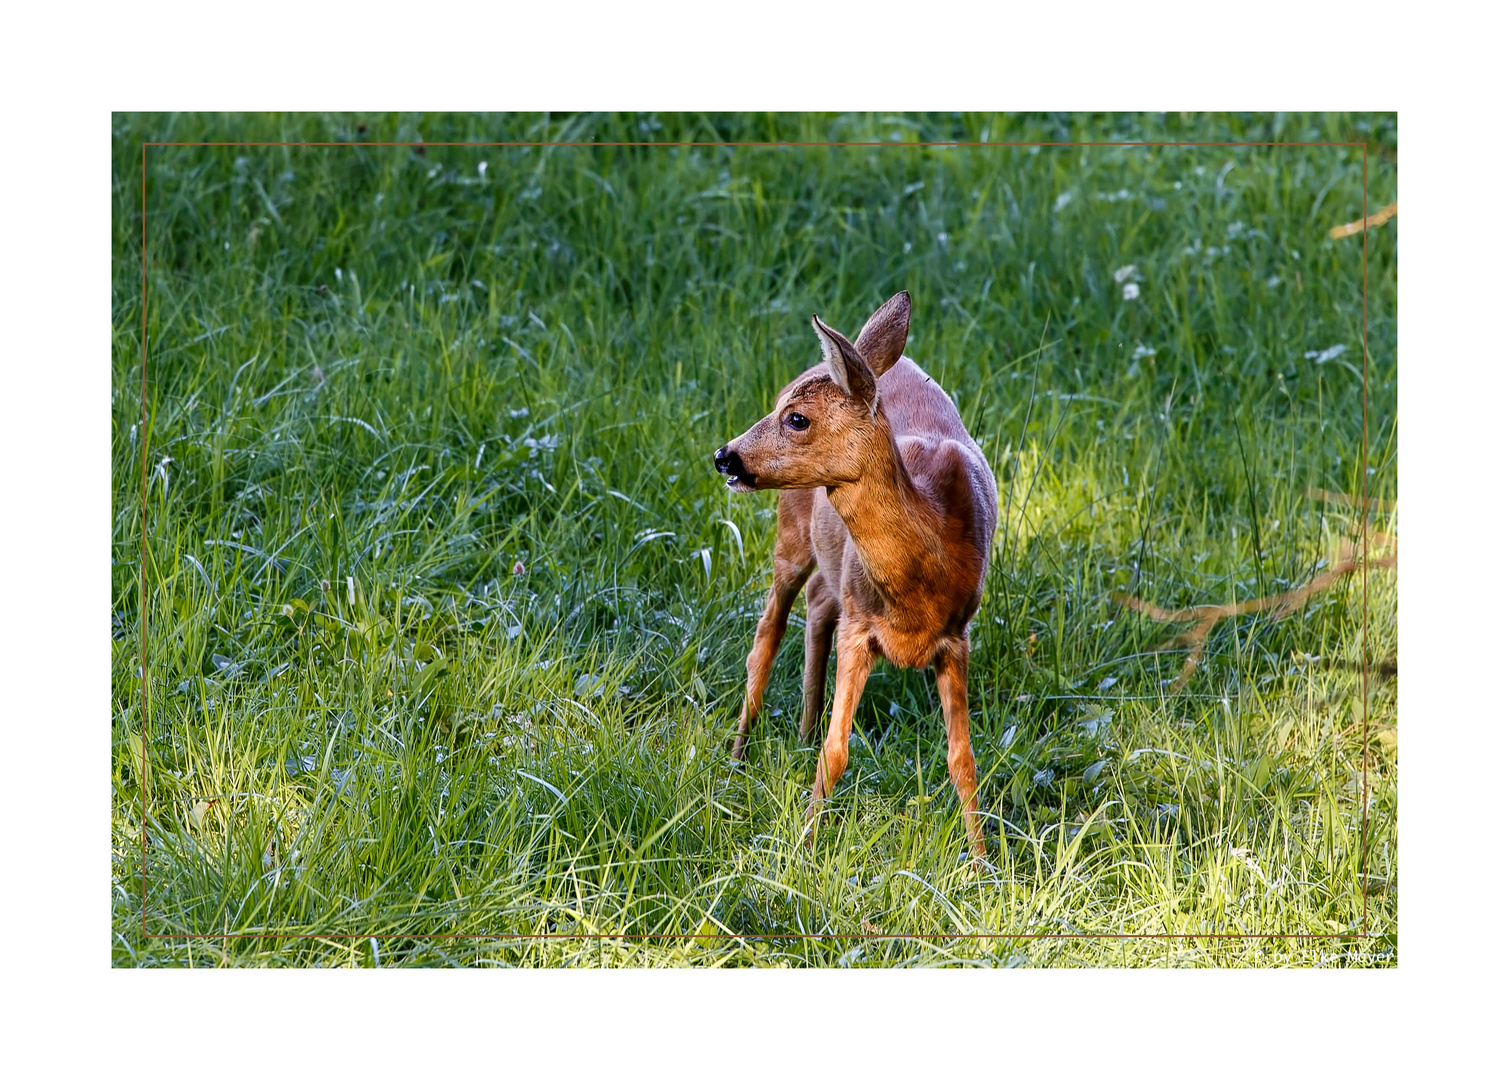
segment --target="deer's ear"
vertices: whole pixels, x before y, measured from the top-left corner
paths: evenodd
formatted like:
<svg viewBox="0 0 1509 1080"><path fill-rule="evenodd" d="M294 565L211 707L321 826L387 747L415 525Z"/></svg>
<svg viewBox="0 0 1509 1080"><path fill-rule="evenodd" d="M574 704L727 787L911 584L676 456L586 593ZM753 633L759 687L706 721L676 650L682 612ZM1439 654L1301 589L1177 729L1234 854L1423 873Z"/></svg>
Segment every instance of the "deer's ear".
<svg viewBox="0 0 1509 1080"><path fill-rule="evenodd" d="M854 345L877 377L885 373L902 355L907 339L911 309L911 299L908 291L902 291L892 297L874 312L855 339Z"/></svg>
<svg viewBox="0 0 1509 1080"><path fill-rule="evenodd" d="M813 326L821 344L824 360L834 382L846 396L866 404L873 414L877 400L875 374L854 346L840 333L825 324L814 314L812 318Z"/></svg>

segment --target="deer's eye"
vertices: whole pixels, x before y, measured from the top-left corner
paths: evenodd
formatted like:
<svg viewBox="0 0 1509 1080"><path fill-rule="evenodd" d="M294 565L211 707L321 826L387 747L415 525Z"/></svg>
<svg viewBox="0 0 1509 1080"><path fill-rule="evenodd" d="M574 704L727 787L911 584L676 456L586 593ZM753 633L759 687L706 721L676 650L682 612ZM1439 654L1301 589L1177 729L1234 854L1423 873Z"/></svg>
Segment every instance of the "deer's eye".
<svg viewBox="0 0 1509 1080"><path fill-rule="evenodd" d="M809 425L809 419L802 414L793 412L787 416L786 421L793 429L798 431L805 430Z"/></svg>

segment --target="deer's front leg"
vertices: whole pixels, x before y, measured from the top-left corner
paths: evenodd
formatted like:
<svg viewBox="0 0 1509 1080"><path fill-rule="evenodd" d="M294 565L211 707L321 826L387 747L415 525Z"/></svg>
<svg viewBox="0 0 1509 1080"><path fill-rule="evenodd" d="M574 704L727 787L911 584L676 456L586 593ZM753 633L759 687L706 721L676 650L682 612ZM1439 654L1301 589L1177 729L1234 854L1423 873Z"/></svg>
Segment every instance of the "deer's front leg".
<svg viewBox="0 0 1509 1080"><path fill-rule="evenodd" d="M867 632L846 619L840 619L836 643L838 655L833 711L828 733L819 753L813 790L807 813L808 820L813 818L821 802L833 789L847 767L848 745L853 715L875 657Z"/></svg>
<svg viewBox="0 0 1509 1080"><path fill-rule="evenodd" d="M746 692L732 751L733 760L743 759L746 741L754 719L760 708L773 661L785 632L791 607L805 580L811 572L811 565L793 566L778 555L775 562L774 579L764 612L759 621L753 646L746 662L747 677Z"/></svg>
<svg viewBox="0 0 1509 1080"><path fill-rule="evenodd" d="M948 748L947 760L950 774L963 808L966 828L975 857L983 860L986 854L978 808L976 769L970 741L967 694L968 639L945 642L935 662L937 681L947 732Z"/></svg>

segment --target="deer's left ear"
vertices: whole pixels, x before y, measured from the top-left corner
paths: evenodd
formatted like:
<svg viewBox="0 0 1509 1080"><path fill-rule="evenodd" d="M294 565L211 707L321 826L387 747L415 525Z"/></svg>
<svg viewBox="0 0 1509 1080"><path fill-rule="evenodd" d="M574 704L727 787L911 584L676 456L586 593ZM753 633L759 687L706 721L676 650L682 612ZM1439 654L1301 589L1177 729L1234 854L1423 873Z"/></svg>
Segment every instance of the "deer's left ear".
<svg viewBox="0 0 1509 1080"><path fill-rule="evenodd" d="M884 374L902 355L907 339L911 309L911 299L908 291L902 291L892 297L872 314L854 341L855 348L870 366L877 377Z"/></svg>
<svg viewBox="0 0 1509 1080"><path fill-rule="evenodd" d="M845 395L866 405L870 412L874 413L878 399L875 374L854 346L840 333L825 324L814 313L812 323L821 345L824 359L832 379Z"/></svg>

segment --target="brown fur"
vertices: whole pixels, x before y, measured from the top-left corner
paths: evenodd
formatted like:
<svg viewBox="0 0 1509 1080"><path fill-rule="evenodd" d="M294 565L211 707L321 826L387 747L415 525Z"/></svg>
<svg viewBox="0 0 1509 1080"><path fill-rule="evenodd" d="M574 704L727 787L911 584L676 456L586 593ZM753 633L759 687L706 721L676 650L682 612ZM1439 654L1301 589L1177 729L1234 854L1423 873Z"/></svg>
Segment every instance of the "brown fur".
<svg viewBox="0 0 1509 1080"><path fill-rule="evenodd" d="M748 682L732 755L741 759L796 594L806 582L808 606L802 737L810 735L822 708L828 655L836 637L838 660L833 712L814 783L809 818L845 771L853 712L875 659L882 657L901 666L935 668L948 736L950 774L963 806L974 853L984 856L967 706L968 624L978 608L997 516L996 486L986 459L968 434L950 398L903 353L909 324L910 296L903 291L876 310L853 343L812 317L826 359L784 388L772 413L714 455L734 490L779 489L773 584L747 662ZM809 421L798 430L793 412Z"/></svg>

